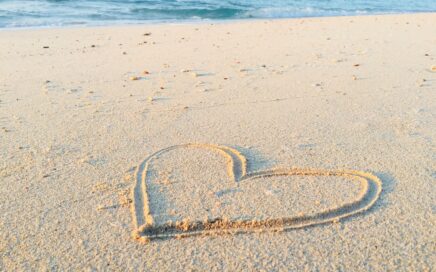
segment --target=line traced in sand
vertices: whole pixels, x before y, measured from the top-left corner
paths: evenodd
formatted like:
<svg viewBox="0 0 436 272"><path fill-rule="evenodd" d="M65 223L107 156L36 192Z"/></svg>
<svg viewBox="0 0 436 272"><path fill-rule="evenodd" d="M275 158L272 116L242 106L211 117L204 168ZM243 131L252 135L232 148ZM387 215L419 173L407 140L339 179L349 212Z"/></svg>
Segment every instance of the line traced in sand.
<svg viewBox="0 0 436 272"><path fill-rule="evenodd" d="M365 212L374 205L382 192L382 181L376 176L368 172L352 170L337 170L315 169L306 168L302 169L293 168L289 169L276 169L247 173L247 159L237 150L231 147L209 144L189 143L169 147L156 152L145 159L137 168L135 185L132 191L133 196L132 211L134 230L132 234L135 239L141 242L146 242L157 239L179 238L200 235L236 234L241 233L257 232L266 230L275 231L283 231L336 222L341 219ZM302 215L262 220L243 220L231 221L227 219L217 219L205 221L181 222L171 222L160 225L154 223L152 212L149 206L149 195L147 191L148 170L150 163L164 153L181 148L194 148L207 149L220 154L227 159L227 174L234 182L241 182L255 179L279 176L337 176L360 181L362 189L357 197L352 201L337 207L321 211L311 215Z"/></svg>

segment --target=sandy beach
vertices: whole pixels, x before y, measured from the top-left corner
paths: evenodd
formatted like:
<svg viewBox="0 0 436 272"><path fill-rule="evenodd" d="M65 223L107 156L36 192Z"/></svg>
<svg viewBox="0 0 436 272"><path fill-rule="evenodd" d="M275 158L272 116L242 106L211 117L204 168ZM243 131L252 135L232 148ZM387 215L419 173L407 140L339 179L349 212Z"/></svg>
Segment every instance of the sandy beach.
<svg viewBox="0 0 436 272"><path fill-rule="evenodd" d="M70 28L1 30L0 35L0 271L350 271L432 271L436 266L435 114L436 105L436 13L313 18Z"/></svg>

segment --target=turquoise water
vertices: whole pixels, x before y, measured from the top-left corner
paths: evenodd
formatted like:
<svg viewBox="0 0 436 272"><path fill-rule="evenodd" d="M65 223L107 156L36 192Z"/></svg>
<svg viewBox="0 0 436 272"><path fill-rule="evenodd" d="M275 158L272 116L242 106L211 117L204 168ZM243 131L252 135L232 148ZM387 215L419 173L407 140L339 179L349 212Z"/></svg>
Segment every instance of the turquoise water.
<svg viewBox="0 0 436 272"><path fill-rule="evenodd" d="M205 0L201 1L187 0L151 0L141 1L127 0L123 1L115 0L47 0L43 1L37 0L0 0L0 27L33 27L79 25L95 25L158 22L170 22L187 20L191 21L202 20L215 20L257 18L282 18L373 14L421 12L436 12L436 0Z"/></svg>

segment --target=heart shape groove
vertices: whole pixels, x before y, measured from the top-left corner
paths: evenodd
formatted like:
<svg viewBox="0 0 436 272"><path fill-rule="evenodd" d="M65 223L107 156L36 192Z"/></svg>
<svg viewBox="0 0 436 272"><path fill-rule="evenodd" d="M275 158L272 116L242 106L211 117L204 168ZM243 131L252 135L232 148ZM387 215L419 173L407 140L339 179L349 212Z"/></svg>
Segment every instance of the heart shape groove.
<svg viewBox="0 0 436 272"><path fill-rule="evenodd" d="M133 196L132 213L134 228L132 234L135 239L142 242L148 242L155 239L179 238L197 235L230 234L257 232L265 230L282 231L330 223L364 212L371 208L380 196L382 189L382 181L376 176L368 172L352 170L333 170L304 168L276 169L247 173L247 160L239 151L231 147L211 144L188 143L169 147L156 152L149 156L137 167L135 184L132 191ZM152 162L162 155L170 151L183 148L199 148L216 152L225 157L227 162L227 175L233 182L239 182L263 178L285 176L333 176L356 180L360 182L362 188L357 197L353 201L309 215L301 215L286 217L257 220L230 220L221 218L210 220L187 222L169 222L157 225L154 220L149 201L150 197L147 188L147 182L150 176L149 169Z"/></svg>

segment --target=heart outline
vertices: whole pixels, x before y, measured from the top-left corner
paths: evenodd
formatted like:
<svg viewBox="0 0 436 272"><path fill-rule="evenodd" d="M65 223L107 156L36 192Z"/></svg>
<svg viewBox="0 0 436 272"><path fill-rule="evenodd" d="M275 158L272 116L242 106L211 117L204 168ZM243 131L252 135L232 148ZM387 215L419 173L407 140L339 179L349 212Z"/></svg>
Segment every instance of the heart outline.
<svg viewBox="0 0 436 272"><path fill-rule="evenodd" d="M365 212L373 206L381 194L382 188L382 181L376 176L368 172L353 170L334 170L305 168L273 169L247 173L247 161L244 155L234 148L222 145L194 143L189 143L167 147L155 152L142 161L137 168L135 173L136 181L132 191L132 204L131 209L134 228L131 236L136 240L147 243L151 240L158 239L177 238L201 235L224 234L229 233L233 234L254 232L267 230L276 231L284 231L336 222L344 218ZM262 220L243 220L229 221L225 219L218 219L206 221L183 222L175 224L167 223L160 226L155 226L152 214L149 207L149 196L147 190L148 167L153 160L168 152L180 148L199 148L211 150L220 154L227 158L227 175L235 182L239 182L254 179L275 176L337 176L359 180L363 188L356 199L332 209L328 209L309 215L302 215Z"/></svg>

